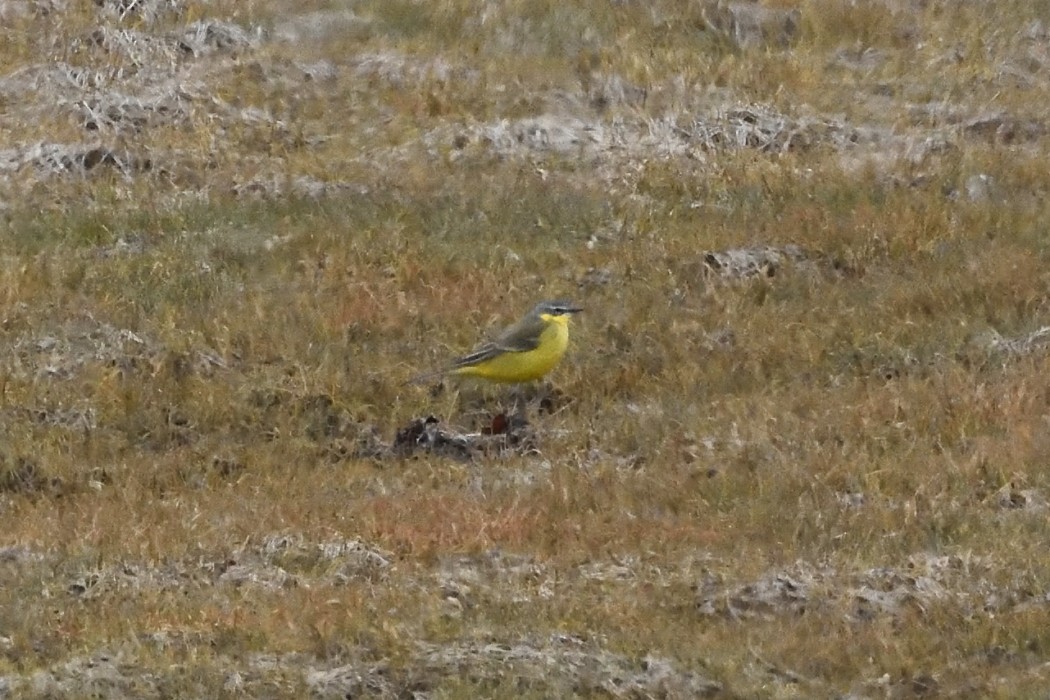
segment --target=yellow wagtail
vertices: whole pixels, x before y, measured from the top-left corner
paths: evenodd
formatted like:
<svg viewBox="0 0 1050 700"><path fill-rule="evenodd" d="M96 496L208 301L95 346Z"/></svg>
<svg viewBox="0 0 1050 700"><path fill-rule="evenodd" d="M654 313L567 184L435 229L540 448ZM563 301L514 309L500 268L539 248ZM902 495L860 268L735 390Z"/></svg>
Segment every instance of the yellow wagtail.
<svg viewBox="0 0 1050 700"><path fill-rule="evenodd" d="M583 310L567 300L542 301L520 321L504 330L496 339L480 346L471 353L454 360L446 368L414 377L409 381L416 383L447 374L474 377L502 383L523 383L541 378L557 365L567 350L569 339L569 316Z"/></svg>

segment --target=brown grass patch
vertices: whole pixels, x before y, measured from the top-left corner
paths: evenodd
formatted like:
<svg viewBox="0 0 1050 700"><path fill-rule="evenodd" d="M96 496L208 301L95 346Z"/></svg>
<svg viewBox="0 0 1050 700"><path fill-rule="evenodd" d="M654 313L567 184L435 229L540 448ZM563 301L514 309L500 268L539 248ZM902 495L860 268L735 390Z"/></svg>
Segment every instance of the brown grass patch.
<svg viewBox="0 0 1050 700"><path fill-rule="evenodd" d="M25 696L442 696L1027 696L1043 691L1047 619L1047 347L1047 34L1037 4L782 2L498 3L146 2L0 3L0 100L6 115L0 161L0 424L0 686ZM440 390L403 381L473 347L546 297L580 302L569 355L542 390L526 395L449 381ZM481 431L524 404L529 434L510 449L391 450L399 429L430 416L459 436Z"/></svg>

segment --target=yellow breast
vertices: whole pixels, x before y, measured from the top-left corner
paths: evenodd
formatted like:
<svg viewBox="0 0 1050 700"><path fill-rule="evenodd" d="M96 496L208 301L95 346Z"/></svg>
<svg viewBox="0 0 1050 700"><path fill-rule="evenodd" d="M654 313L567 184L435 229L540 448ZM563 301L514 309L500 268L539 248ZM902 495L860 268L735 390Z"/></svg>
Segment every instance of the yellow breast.
<svg viewBox="0 0 1050 700"><path fill-rule="evenodd" d="M568 320L567 316L555 316L543 315L543 319L547 324L540 336L538 345L535 349L523 352L508 352L481 363L457 370L458 374L478 377L496 382L515 383L531 381L541 378L557 365L567 350L569 339Z"/></svg>

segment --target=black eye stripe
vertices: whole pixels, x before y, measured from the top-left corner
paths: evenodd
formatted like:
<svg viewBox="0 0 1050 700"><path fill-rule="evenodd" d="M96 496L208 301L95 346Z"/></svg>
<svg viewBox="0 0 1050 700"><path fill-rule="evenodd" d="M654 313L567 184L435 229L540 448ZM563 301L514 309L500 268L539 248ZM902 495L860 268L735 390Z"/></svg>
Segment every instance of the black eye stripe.
<svg viewBox="0 0 1050 700"><path fill-rule="evenodd" d="M539 313L550 316L563 316L575 313L580 309L573 304L564 302L547 302L535 308L534 313Z"/></svg>

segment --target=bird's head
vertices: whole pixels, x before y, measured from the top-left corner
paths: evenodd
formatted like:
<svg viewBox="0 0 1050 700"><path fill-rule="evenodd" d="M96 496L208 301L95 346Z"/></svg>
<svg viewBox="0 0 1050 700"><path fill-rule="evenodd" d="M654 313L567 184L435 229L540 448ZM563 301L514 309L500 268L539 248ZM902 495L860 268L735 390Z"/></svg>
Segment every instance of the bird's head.
<svg viewBox="0 0 1050 700"><path fill-rule="evenodd" d="M535 307L532 313L545 321L555 321L563 324L568 322L568 318L574 313L578 313L582 311L582 307L576 305L571 302L563 300L543 301Z"/></svg>

